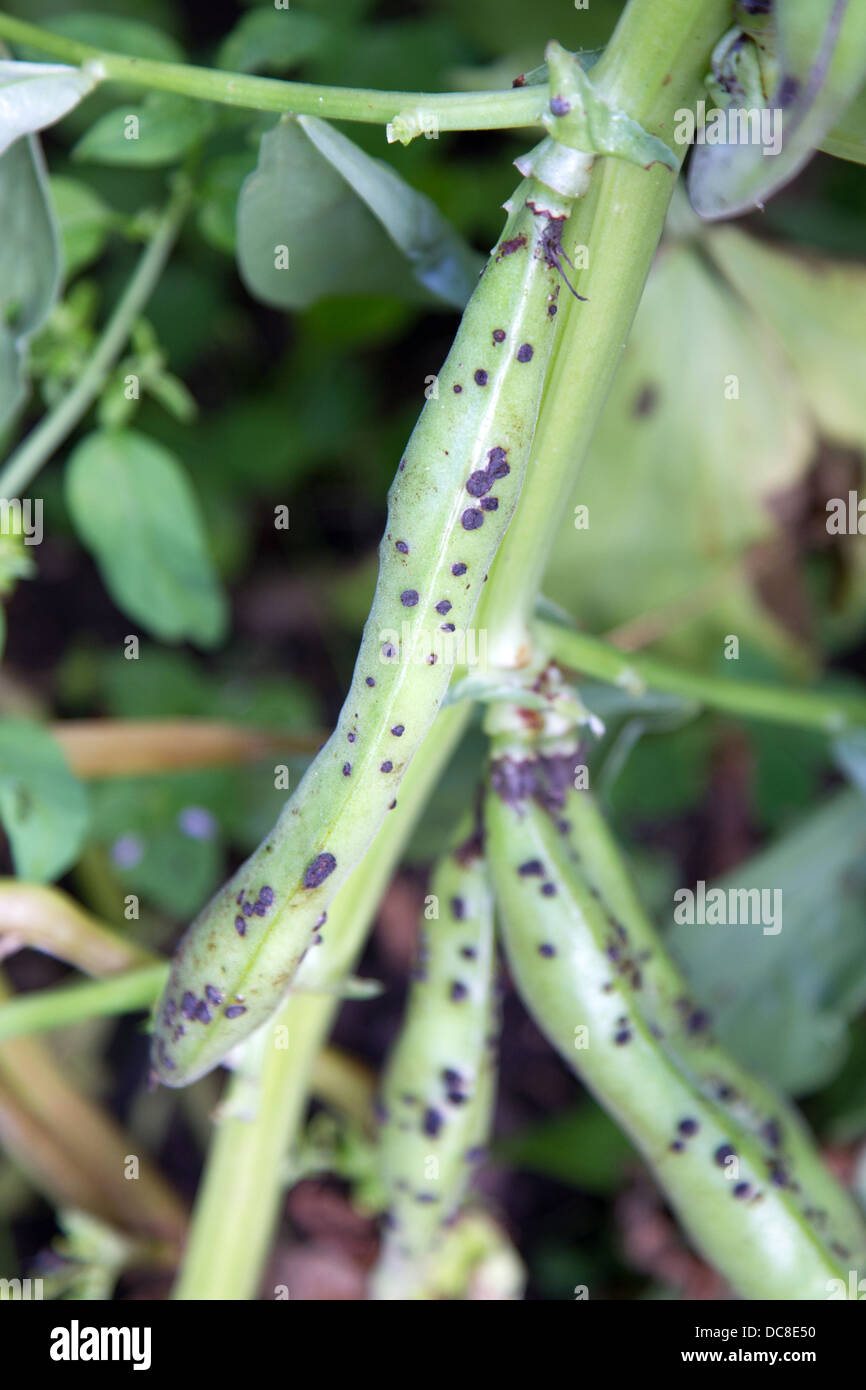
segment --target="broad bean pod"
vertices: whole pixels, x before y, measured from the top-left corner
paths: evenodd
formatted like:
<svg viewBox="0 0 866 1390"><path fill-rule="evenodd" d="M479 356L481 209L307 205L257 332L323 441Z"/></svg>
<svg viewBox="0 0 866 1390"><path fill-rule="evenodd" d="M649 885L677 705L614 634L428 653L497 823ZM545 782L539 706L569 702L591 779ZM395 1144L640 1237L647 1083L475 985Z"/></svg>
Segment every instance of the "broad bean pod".
<svg viewBox="0 0 866 1390"><path fill-rule="evenodd" d="M436 913L425 925L402 1029L387 1064L381 1091L379 1157L388 1206L382 1253L373 1283L376 1298L407 1298L424 1283L423 1272L461 1203L472 1172L487 1139L495 1080L495 1031L493 898L479 840L471 836L459 849L440 860L431 882L430 910Z"/></svg>
<svg viewBox="0 0 866 1390"><path fill-rule="evenodd" d="M524 751L495 760L485 812L491 868L509 964L523 999L551 1043L639 1147L696 1246L745 1298L826 1300L833 1289L850 1286L850 1271L866 1267L866 1233L856 1206L829 1175L798 1114L767 1086L733 1061L713 1039L709 1018L662 947L637 898L608 829L587 793L572 789L576 754L532 755Z"/></svg>
<svg viewBox="0 0 866 1390"><path fill-rule="evenodd" d="M379 575L350 690L333 734L312 763L270 834L191 924L177 948L168 984L155 1014L152 1060L155 1077L168 1086L184 1086L213 1068L227 1052L269 1017L288 990L299 963L321 938L331 900L368 848L396 800L401 778L432 724L456 666L467 661L466 637L487 573L517 502L529 457L548 362L555 336L557 301L562 286L560 237L574 198L540 182L533 171L507 205L509 218L463 316L457 336L414 430L389 493L387 522L379 553ZM557 187L578 196L585 188L592 156L563 150L541 160Z"/></svg>

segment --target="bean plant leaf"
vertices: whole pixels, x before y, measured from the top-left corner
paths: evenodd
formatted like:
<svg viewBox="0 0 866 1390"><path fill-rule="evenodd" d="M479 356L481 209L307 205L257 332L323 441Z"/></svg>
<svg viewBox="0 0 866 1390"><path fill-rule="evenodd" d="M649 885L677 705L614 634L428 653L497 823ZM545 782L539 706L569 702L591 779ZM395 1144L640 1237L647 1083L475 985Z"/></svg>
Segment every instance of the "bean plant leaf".
<svg viewBox="0 0 866 1390"><path fill-rule="evenodd" d="M821 150L835 157L866 165L866 87L864 87L821 143Z"/></svg>
<svg viewBox="0 0 866 1390"><path fill-rule="evenodd" d="M779 894L781 931L766 933L762 925L674 925L666 939L693 982L698 996L712 1011L718 1036L742 1062L793 1095L822 1087L836 1073L848 1050L847 1023L866 1003L866 800L855 791L844 791L767 850L712 885L724 890L756 888Z"/></svg>
<svg viewBox="0 0 866 1390"><path fill-rule="evenodd" d="M0 814L9 842L16 872L20 877L39 882L51 882L64 873L79 857L88 823L88 804L84 786L70 771L61 748L42 727L22 720L4 720L0 725Z"/></svg>
<svg viewBox="0 0 866 1390"><path fill-rule="evenodd" d="M288 8L262 8L247 11L219 46L216 63L218 67L237 72L286 71L319 51L329 38L330 27L320 16Z"/></svg>
<svg viewBox="0 0 866 1390"><path fill-rule="evenodd" d="M370 157L321 119L304 116L285 119L262 137L258 168L245 180L238 205L238 261L240 274L252 295L283 310L304 308L323 298L342 294L381 293L428 302L431 296L462 309L473 287L481 262L427 198L409 187L389 166Z"/></svg>
<svg viewBox="0 0 866 1390"><path fill-rule="evenodd" d="M795 485L808 467L814 440L812 421L781 348L689 244L675 243L664 249L650 278L612 388L574 491L572 513L564 518L545 582L545 591L591 631L606 631L648 614L671 612L684 642L694 643L696 627L687 623L693 616L716 654L720 629L751 640L781 656L790 655L789 643L759 608L742 573L742 559L751 547L774 536L777 525L770 508L771 498ZM691 661L704 657L689 647L676 653Z"/></svg>
<svg viewBox="0 0 866 1390"><path fill-rule="evenodd" d="M60 277L60 258L57 229L51 209L43 160L36 137L29 136L15 142L0 158L0 366L0 430L9 422L25 395L24 356L29 339L44 323L57 297Z"/></svg>
<svg viewBox="0 0 866 1390"><path fill-rule="evenodd" d="M73 149L73 157L83 162L144 167L155 167L176 163L205 137L212 125L213 117L207 104L170 93L156 92L148 94L139 106L119 106L102 116L86 133Z"/></svg>
<svg viewBox="0 0 866 1390"><path fill-rule="evenodd" d="M125 16L87 11L63 15L54 15L45 20L44 27L52 32L105 51L128 55L144 60L171 62L183 61L183 51L175 39L161 29L143 21Z"/></svg>
<svg viewBox="0 0 866 1390"><path fill-rule="evenodd" d="M833 442L866 450L866 394L863 390L863 365L866 360L866 270L860 265L816 257L800 258L747 236L732 227L714 229L705 242L714 260L771 334L796 371L800 393L811 410L823 436Z"/></svg>
<svg viewBox="0 0 866 1390"><path fill-rule="evenodd" d="M95 431L79 444L70 458L66 476L66 499L75 528L84 544L92 551L114 602L146 629L169 643L189 638L205 648L218 643L225 629L227 613L224 595L215 576L195 495L179 461L164 447L131 429Z"/></svg>
<svg viewBox="0 0 866 1390"><path fill-rule="evenodd" d="M61 236L64 277L68 280L79 271L96 260L103 251L110 232L116 221L114 212L89 185L81 181L60 175L50 177L50 193Z"/></svg>
<svg viewBox="0 0 866 1390"><path fill-rule="evenodd" d="M729 217L748 211L786 184L808 160L861 89L866 71L866 9L861 0L780 0L775 12L778 35L778 81L773 92L767 94L764 114L778 130L778 138L742 139L742 126L728 122L721 142L696 146L689 170L689 195L693 208L705 219ZM733 96L728 109L743 112L755 107L755 90Z"/></svg>
<svg viewBox="0 0 866 1390"><path fill-rule="evenodd" d="M75 107L96 84L96 76L87 69L55 64L31 63L0 59L0 155L22 136L31 134L55 123Z"/></svg>

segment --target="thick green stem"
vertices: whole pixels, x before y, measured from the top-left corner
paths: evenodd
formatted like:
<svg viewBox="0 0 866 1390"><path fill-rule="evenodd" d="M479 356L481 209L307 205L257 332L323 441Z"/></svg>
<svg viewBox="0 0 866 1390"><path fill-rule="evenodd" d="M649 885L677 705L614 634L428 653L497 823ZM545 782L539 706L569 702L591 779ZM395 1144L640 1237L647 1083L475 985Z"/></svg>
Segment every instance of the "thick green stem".
<svg viewBox="0 0 866 1390"><path fill-rule="evenodd" d="M791 689L783 686L731 679L682 670L654 658L636 654L625 654L602 640L559 624L541 620L533 624L541 645L561 664L590 677L610 682L638 694L649 688L680 695L712 708L744 717L794 725L834 734L853 728L866 726L866 698L836 693Z"/></svg>
<svg viewBox="0 0 866 1390"><path fill-rule="evenodd" d="M645 169L616 158L597 159L587 193L564 232L565 251L582 269L576 283L585 303L564 292L559 296L560 314L565 316L546 388L532 456L519 506L495 561L478 626L488 630L488 656L494 666L519 667L532 661L530 622L553 542L571 502L575 476L589 443L637 309L663 225L675 179L660 165ZM600 95L669 144L675 110L695 102L712 47L730 21L730 0L631 0L601 61L593 70L593 83Z"/></svg>
<svg viewBox="0 0 866 1390"><path fill-rule="evenodd" d="M438 94L401 91L381 91L300 83L178 64L139 59L102 50L5 15L0 15L0 38L36 49L71 65L91 64L103 80L120 82L145 89L167 91L220 104L267 112L301 114L383 125L406 113L408 118L406 135L395 132L396 138L409 138L427 128L438 132L517 128L538 124L547 103L547 85L504 90Z"/></svg>
<svg viewBox="0 0 866 1390"><path fill-rule="evenodd" d="M284 1160L304 1114L312 1069L339 1002L333 994L293 993L273 1023L264 1025L268 1036L253 1094L255 1113L248 1117L241 1112L250 1105L251 1083L248 1073L235 1078L228 1089L227 1118L219 1125L210 1149L185 1255L174 1298L185 1300L246 1300L255 1296L276 1219L284 1181ZM403 780L398 806L365 858L343 886L329 910L325 939L315 958L315 978L305 980L302 966L296 982L300 989L309 988L346 976L362 947L364 936L409 834L464 729L469 709L456 706L443 710ZM288 1046L278 1046L281 1035Z"/></svg>
<svg viewBox="0 0 866 1390"><path fill-rule="evenodd" d="M184 180L178 187L165 209L126 289L109 320L86 366L73 387L43 418L12 454L0 474L0 496L10 498L19 495L81 420L102 389L126 342L133 327L159 280L191 201L191 191Z"/></svg>

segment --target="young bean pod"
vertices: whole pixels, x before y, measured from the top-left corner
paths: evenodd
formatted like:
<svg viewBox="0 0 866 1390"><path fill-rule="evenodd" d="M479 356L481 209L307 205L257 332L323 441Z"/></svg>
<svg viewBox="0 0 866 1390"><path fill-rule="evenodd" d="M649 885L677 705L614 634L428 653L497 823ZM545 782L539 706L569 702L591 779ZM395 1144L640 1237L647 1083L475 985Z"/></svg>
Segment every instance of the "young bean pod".
<svg viewBox="0 0 866 1390"><path fill-rule="evenodd" d="M849 1286L850 1271L866 1266L866 1233L856 1207L828 1174L803 1124L791 1107L727 1056L713 1039L708 1017L661 946L634 892L612 838L587 792L572 789L576 754L545 757L522 753L495 761L485 812L491 868L509 962L521 995L547 1037L641 1150L698 1249L745 1298L828 1299L832 1290Z"/></svg>
<svg viewBox="0 0 866 1390"><path fill-rule="evenodd" d="M336 728L287 803L274 829L189 927L177 950L168 984L156 1012L152 1056L155 1075L167 1086L185 1085L207 1072L274 1011L285 994L300 960L316 943L332 897L370 845L396 798L402 775L428 731L456 666L467 661L466 637L488 570L515 507L524 477L554 335L560 284L560 236L573 200L529 176L510 200L506 228L465 311L455 342L420 416L390 491L387 523L379 554L379 577L350 689ZM555 183L578 194L584 190L592 157L566 150L555 162Z"/></svg>
<svg viewBox="0 0 866 1390"><path fill-rule="evenodd" d="M382 1252L373 1281L374 1296L381 1299L406 1299L424 1285L424 1272L459 1206L488 1133L495 1078L495 1035L493 899L479 839L473 836L436 866L427 905L433 914L424 932L402 1029L387 1065L381 1095L379 1156L388 1205Z"/></svg>

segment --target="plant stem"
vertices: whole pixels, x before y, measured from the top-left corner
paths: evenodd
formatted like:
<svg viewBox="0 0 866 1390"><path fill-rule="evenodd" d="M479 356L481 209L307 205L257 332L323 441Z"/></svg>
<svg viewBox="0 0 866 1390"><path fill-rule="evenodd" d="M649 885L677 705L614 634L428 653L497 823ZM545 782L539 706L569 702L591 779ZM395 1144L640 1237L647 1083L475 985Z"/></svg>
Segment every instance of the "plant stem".
<svg viewBox="0 0 866 1390"><path fill-rule="evenodd" d="M182 1300L246 1300L255 1296L277 1215L284 1179L284 1161L302 1120L315 1059L325 1039L339 1002L333 995L293 993L273 1022L265 1025L266 1034L253 1116L241 1113L250 1100L250 1077L238 1075L228 1089L228 1117L220 1124L211 1144L180 1275L173 1297ZM340 979L350 970L408 836L467 723L468 707L454 706L442 711L403 780L398 806L366 856L341 889L330 908L324 943L319 949L316 971L327 949L329 978ZM289 1047L276 1047L273 1028L286 1028ZM302 988L315 988L315 982L305 981L303 965L295 982Z"/></svg>
<svg viewBox="0 0 866 1390"><path fill-rule="evenodd" d="M19 995L0 1003L0 1042L25 1035L59 1028L97 1017L111 1016L150 1007L164 987L169 968L167 963L158 962L103 980L87 981Z"/></svg>
<svg viewBox="0 0 866 1390"><path fill-rule="evenodd" d="M556 623L539 620L534 626L544 646L558 662L586 675L616 684L637 693L650 688L691 698L704 705L748 718L767 720L837 734L854 727L866 727L866 698L814 691L791 689L783 686L731 679L682 670L654 658L635 654L624 654L602 640Z"/></svg>
<svg viewBox="0 0 866 1390"><path fill-rule="evenodd" d="M444 94L347 88L294 82L185 65L140 59L101 50L6 15L0 15L0 37L38 50L72 65L93 64L105 80L127 83L145 89L167 91L220 104L260 111L309 115L377 124L385 124L404 112L421 112L436 132L518 128L538 124L548 102L547 84L515 89Z"/></svg>
<svg viewBox="0 0 866 1390"><path fill-rule="evenodd" d="M657 165L647 170L615 158L600 158L592 170L589 189L565 228L566 252L575 261L577 247L586 248L587 267L580 272L576 288L588 299L583 304L564 292L559 297L560 316L564 318L541 409L532 458L520 503L496 558L477 625L487 629L490 664L511 669L532 661L531 619L553 541L570 506L576 471L583 459L625 344L662 230L674 181L669 171ZM631 0L601 60L593 70L593 83L601 95L669 144L674 111L695 102L712 47L730 22L730 3L722 0Z"/></svg>
<svg viewBox="0 0 866 1390"><path fill-rule="evenodd" d="M181 180L160 217L153 235L139 261L134 273L107 324L86 366L73 387L40 421L9 458L0 474L0 497L11 498L21 494L57 448L81 420L102 389L126 342L132 328L159 280L191 201L191 191L185 180Z"/></svg>

